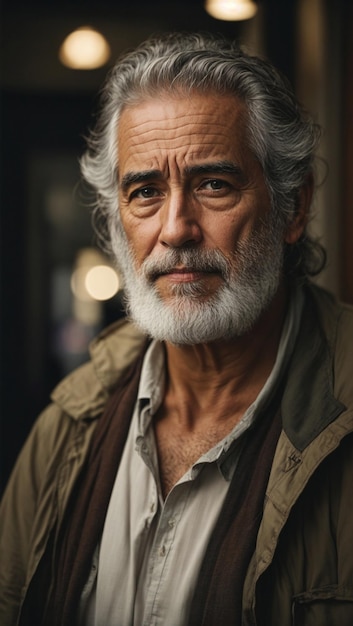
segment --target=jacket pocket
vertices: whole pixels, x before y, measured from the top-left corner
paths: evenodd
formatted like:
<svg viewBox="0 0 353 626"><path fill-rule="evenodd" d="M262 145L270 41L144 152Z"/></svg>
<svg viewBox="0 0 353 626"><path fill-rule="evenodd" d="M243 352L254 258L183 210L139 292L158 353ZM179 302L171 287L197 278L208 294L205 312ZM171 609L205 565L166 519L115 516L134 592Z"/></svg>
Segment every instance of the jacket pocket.
<svg viewBox="0 0 353 626"><path fill-rule="evenodd" d="M353 626L353 589L342 588L334 585L301 593L293 598L292 613L292 622L293 626Z"/></svg>

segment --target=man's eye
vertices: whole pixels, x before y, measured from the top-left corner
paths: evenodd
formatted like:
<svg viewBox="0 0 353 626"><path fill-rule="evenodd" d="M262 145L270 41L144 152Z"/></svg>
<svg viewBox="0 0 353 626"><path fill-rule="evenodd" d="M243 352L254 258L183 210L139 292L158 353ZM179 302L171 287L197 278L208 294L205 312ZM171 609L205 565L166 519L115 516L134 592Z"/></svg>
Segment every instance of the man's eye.
<svg viewBox="0 0 353 626"><path fill-rule="evenodd" d="M220 179L212 179L205 181L202 186L206 189L211 189L209 190L216 191L221 190L229 188L229 184L225 181Z"/></svg>
<svg viewBox="0 0 353 626"><path fill-rule="evenodd" d="M151 187L144 187L134 191L131 195L132 198L136 198L149 199L157 196L158 192L155 188Z"/></svg>

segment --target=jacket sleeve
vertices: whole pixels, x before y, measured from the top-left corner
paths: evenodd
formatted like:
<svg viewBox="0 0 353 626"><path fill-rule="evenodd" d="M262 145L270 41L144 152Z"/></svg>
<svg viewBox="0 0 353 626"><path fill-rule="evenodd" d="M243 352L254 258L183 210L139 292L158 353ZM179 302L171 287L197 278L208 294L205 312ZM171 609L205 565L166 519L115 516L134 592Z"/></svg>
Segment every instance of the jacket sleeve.
<svg viewBox="0 0 353 626"><path fill-rule="evenodd" d="M60 484L60 475L68 462L70 448L75 440L79 424L66 415L56 405L50 405L40 416L34 426L19 456L4 494L0 508L0 625L5 626L14 626L17 622L20 608L25 591L43 553L58 508Z"/></svg>

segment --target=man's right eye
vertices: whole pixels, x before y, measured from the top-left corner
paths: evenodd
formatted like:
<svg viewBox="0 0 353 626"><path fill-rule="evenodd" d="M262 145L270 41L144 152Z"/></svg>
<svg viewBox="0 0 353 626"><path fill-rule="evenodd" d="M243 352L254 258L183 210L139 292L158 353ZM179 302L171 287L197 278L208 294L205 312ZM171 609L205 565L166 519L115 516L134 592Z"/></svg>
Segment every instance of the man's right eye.
<svg viewBox="0 0 353 626"><path fill-rule="evenodd" d="M157 196L159 191L152 187L147 186L135 190L132 192L131 197L132 199L136 198L145 199L149 199Z"/></svg>

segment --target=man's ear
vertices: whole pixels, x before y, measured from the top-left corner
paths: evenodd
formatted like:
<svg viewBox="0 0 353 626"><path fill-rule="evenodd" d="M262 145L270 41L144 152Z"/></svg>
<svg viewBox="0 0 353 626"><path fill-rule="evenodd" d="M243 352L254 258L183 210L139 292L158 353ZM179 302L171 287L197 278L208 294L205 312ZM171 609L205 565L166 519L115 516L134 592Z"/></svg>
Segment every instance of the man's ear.
<svg viewBox="0 0 353 626"><path fill-rule="evenodd" d="M284 241L288 244L292 244L296 243L303 233L307 224L311 202L313 197L314 183L312 173L307 178L299 193L297 201L297 207L293 217L287 226L284 236Z"/></svg>

